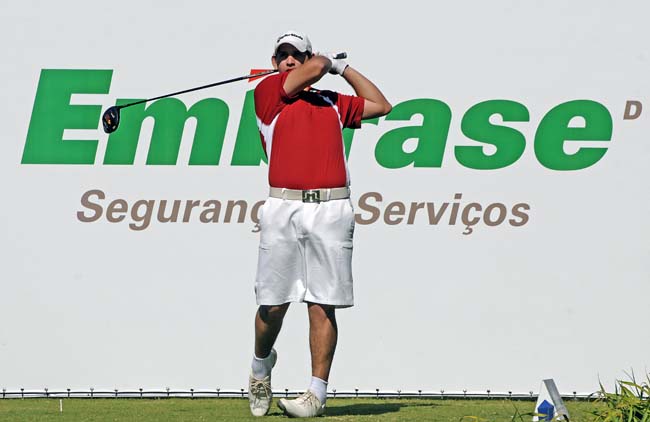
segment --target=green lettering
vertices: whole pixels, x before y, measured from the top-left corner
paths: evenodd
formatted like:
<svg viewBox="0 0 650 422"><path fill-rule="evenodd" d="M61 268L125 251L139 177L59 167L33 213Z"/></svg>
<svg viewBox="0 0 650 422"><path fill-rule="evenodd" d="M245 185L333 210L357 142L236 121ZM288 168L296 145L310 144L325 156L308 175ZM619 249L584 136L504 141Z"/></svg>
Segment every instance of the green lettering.
<svg viewBox="0 0 650 422"><path fill-rule="evenodd" d="M490 117L496 114L501 115L503 122L522 122L529 121L529 112L525 106L517 102L505 100L488 100L475 105L466 112L461 123L461 130L469 139L496 146L496 152L490 155L484 154L484 146L455 146L455 152L456 158L461 165L469 168L481 170L492 170L509 166L519 159L525 150L526 142L524 135L517 130L506 126L494 125L489 121Z"/></svg>
<svg viewBox="0 0 650 422"><path fill-rule="evenodd" d="M64 129L98 129L101 113L101 105L70 105L71 94L105 94L109 91L113 70L42 69L22 158L22 164L94 164L98 140L63 140Z"/></svg>
<svg viewBox="0 0 650 422"><path fill-rule="evenodd" d="M442 101L431 99L416 99L403 102L395 106L390 114L386 116L386 120L410 120L416 114L422 115L423 121L421 126L411 126L394 129L384 134L379 140L375 149L375 156L378 163L382 166L388 168L401 168L412 164L416 167L441 167L451 119L451 109ZM411 153L404 152L403 145L407 140L413 138L418 139L417 148Z"/></svg>
<svg viewBox="0 0 650 422"><path fill-rule="evenodd" d="M536 132L534 149L538 160L543 166L552 170L574 170L583 169L594 164L602 158L606 152L608 148L595 148L583 147L573 154L566 154L563 149L565 141L610 141L612 134L612 119L608 110L600 103L589 100L575 100L558 105L549 111L541 121ZM574 117L582 117L584 121L584 127L569 127L569 124Z"/></svg>
<svg viewBox="0 0 650 422"><path fill-rule="evenodd" d="M246 94L232 158L231 165L242 166L258 166L263 162L267 162L267 158L262 145L256 118L254 102L254 90L249 90Z"/></svg>
<svg viewBox="0 0 650 422"><path fill-rule="evenodd" d="M223 145L229 112L227 105L221 99L207 98L196 103L188 110L181 100L174 98L166 98L154 102L145 108L145 104L129 107L121 110L120 127L110 135L103 164L134 164L138 140L144 118L153 117L155 121L147 157L146 165L176 165L183 132L187 118L196 117L196 128L188 165L218 165ZM117 105L138 101L134 99L119 99Z"/></svg>

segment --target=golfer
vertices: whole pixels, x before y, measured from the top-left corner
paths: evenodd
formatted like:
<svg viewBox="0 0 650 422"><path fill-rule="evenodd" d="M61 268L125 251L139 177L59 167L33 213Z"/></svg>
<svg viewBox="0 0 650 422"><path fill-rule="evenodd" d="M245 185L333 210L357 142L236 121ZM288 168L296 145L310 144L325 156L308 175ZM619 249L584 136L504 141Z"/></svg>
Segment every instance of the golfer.
<svg viewBox="0 0 650 422"><path fill-rule="evenodd" d="M294 31L288 31L275 40L272 63L279 73L264 79L255 90L255 109L262 142L268 159L270 196L260 210L261 233L255 291L259 308L255 317L255 347L249 384L249 400L252 414L258 416L267 414L272 401L271 372L277 358L274 345L291 302L307 303L310 327L309 338L311 354L312 377L307 391L295 400L281 399L278 405L288 415L294 417L312 417L325 413L328 379L337 342L337 328L335 309L353 306L353 287L351 267L354 213L350 199L349 178L342 134L342 128L360 128L361 120L385 115L391 111L391 105L377 87L359 72L332 53L314 53L307 35ZM343 77L355 91L356 97L317 89L312 86L328 73Z"/></svg>

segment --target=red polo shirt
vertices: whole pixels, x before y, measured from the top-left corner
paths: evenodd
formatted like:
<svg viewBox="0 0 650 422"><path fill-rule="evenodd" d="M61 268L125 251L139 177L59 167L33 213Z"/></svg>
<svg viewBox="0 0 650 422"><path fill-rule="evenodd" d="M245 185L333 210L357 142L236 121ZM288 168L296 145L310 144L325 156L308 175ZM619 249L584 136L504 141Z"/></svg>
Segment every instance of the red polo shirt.
<svg viewBox="0 0 650 422"><path fill-rule="evenodd" d="M269 185L275 187L305 190L319 188L344 187L349 185L349 174L345 157L342 129L346 127L353 128L360 127L365 99L358 97L340 94L335 92L310 89L289 97L284 90L283 86L289 71L267 77L257 87L254 92L256 116L261 138L269 163Z"/></svg>

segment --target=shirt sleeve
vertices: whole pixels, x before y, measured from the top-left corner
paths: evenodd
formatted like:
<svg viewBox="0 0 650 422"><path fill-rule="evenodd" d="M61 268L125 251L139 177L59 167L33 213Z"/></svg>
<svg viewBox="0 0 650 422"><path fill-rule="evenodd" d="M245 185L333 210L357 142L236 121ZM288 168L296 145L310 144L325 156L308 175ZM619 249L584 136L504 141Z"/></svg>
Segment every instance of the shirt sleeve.
<svg viewBox="0 0 650 422"><path fill-rule="evenodd" d="M286 93L283 87L284 83L289 72L283 72L285 73L269 76L259 83L254 92L254 99L256 116L260 119L263 124L270 124L277 115L282 109L291 99Z"/></svg>
<svg viewBox="0 0 650 422"><path fill-rule="evenodd" d="M338 94L337 104L341 118L342 126L348 128L359 128L361 125L361 120L365 103L365 99L361 97L346 95L342 94Z"/></svg>

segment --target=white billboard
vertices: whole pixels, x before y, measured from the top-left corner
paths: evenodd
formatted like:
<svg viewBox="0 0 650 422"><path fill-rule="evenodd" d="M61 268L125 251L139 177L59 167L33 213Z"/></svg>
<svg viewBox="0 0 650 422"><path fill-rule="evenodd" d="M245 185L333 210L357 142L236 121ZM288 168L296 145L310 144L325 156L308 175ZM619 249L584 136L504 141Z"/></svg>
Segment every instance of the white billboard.
<svg viewBox="0 0 650 422"><path fill-rule="evenodd" d="M649 154L647 110L650 62L646 3L570 2L329 2L307 7L304 2L243 4L115 1L107 4L70 1L63 4L24 2L3 5L0 20L3 48L0 161L3 198L0 213L2 272L0 283L0 387L238 388L246 385L253 347L254 279L257 256L257 207L267 193L266 171L252 112L252 83L240 82L124 110L119 130L109 136L101 130L100 113L109 106L246 74L252 69L269 67L274 37L291 27L308 32L316 50L348 52L349 63L373 80L393 104L393 113L346 135L357 224L354 249L355 307L338 312L340 335L329 388L535 391L543 378L554 377L561 391L591 391L632 368L642 373L648 366L649 337L643 333L650 294ZM293 304L277 344L279 359L274 375L274 388L304 388L310 377L306 309ZM328 74L317 86L352 93L343 80Z"/></svg>

